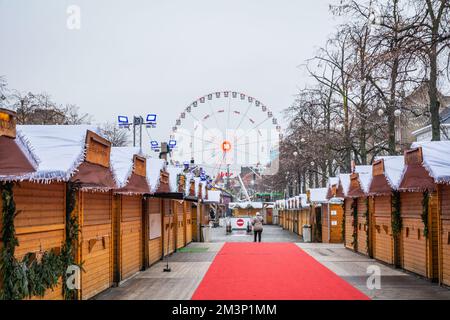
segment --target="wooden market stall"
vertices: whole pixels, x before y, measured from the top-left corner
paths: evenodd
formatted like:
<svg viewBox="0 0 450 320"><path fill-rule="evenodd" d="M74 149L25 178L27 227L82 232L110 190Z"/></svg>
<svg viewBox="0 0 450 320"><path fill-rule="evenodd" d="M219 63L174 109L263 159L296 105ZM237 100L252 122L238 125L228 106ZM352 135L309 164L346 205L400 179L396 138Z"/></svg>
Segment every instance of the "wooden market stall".
<svg viewBox="0 0 450 320"><path fill-rule="evenodd" d="M336 194L336 198L344 198L344 222L343 224L344 228L343 232L344 243L345 247L349 249L353 249L353 242L354 244L353 238L354 224L353 213L353 204L354 200L350 197L348 197L348 193L350 188L350 183L351 179L350 178L351 174L339 174L339 183L337 187Z"/></svg>
<svg viewBox="0 0 450 320"><path fill-rule="evenodd" d="M114 190L113 214L114 228L114 282L118 284L132 276L144 268L144 247L146 242L143 238L147 238L147 233L145 228L146 222L143 210L144 195L150 193L149 187L146 177L146 159L139 155L139 149L126 147L113 147L111 151L111 163L118 188Z"/></svg>
<svg viewBox="0 0 450 320"><path fill-rule="evenodd" d="M165 166L165 159L146 158L146 169L147 183L150 189L150 194L145 197L145 208L146 234L149 236L144 238L145 258L145 263L146 267L149 267L161 260L163 257L163 218L164 220L163 211L163 199L155 196L158 190Z"/></svg>
<svg viewBox="0 0 450 320"><path fill-rule="evenodd" d="M178 200L173 200L173 212L175 221L176 229L176 240L175 238L176 245L176 249L180 249L186 245L186 207L184 201L184 191L179 189L180 180L182 180L184 168L177 166L167 166L166 169L169 175L169 185L171 194L179 193Z"/></svg>
<svg viewBox="0 0 450 320"><path fill-rule="evenodd" d="M370 219L372 212L372 200L368 195L370 185L372 178L372 166L355 166L353 172L350 177L350 187L347 196L353 199L352 215L351 219L352 223L352 236L353 240L352 245L354 250L362 254L371 256L371 246Z"/></svg>
<svg viewBox="0 0 450 320"><path fill-rule="evenodd" d="M111 143L92 131L88 131L86 137L86 152L83 162L78 166L77 171L71 178L71 182L80 183L81 188L78 192L76 201L77 205L74 213L78 218L80 230L80 236L78 244L77 262L82 264L83 270L81 274L81 288L79 292L79 298L84 300L92 297L112 286L113 282L114 246L113 246L112 191L116 186L110 166Z"/></svg>
<svg viewBox="0 0 450 320"><path fill-rule="evenodd" d="M80 286L73 298L88 299L112 285L112 213L111 208L112 196L111 189L116 186L109 167L110 143L93 132L94 128L87 126L19 126L25 138L30 144L39 160L39 166L36 172L20 178L23 182L14 187L16 206L18 213L15 223L19 245L16 251L17 256L23 256L27 253L33 254L38 261L48 252L60 253L63 248L67 249L69 245L75 253L75 263L83 264L83 272L79 273ZM44 299L62 299L62 283L45 294ZM76 224L80 231L79 235L73 235L72 231ZM101 247L94 244L101 237Z"/></svg>
<svg viewBox="0 0 450 320"><path fill-rule="evenodd" d="M303 226L305 225L309 225L310 223L310 205L307 200L307 194L301 194L298 196L299 204L299 215L298 224L299 236L303 237Z"/></svg>
<svg viewBox="0 0 450 320"><path fill-rule="evenodd" d="M344 239L343 238L343 225L344 221L343 198L337 197L337 191L339 182L339 178L335 177L330 177L328 184L326 199L329 201L322 203L322 217L321 221L322 225L322 243L342 243Z"/></svg>
<svg viewBox="0 0 450 320"><path fill-rule="evenodd" d="M372 253L374 258L389 264L401 265L400 234L401 228L391 228L400 218L400 212L398 207L399 199L398 189L404 169L404 156L393 157L385 157L377 158L373 165L373 176L369 191L369 193L373 198L373 204L374 208L370 223L372 234L371 243L372 241Z"/></svg>
<svg viewBox="0 0 450 320"><path fill-rule="evenodd" d="M446 216L445 212L446 204L443 195L445 195L445 186L449 181L450 164L448 160L448 154L450 150L449 142L431 142L429 143L415 143L410 151L405 152L405 168L400 187L400 209L403 225L401 238L402 260L402 267L407 270L436 281L444 282L444 276L448 271L448 235L445 235L446 227Z"/></svg>
<svg viewBox="0 0 450 320"><path fill-rule="evenodd" d="M309 222L306 224L311 225L312 239L310 239L314 242L318 242L322 241L322 206L328 202L327 196L328 188L317 188L313 189L309 189L307 193L311 209Z"/></svg>
<svg viewBox="0 0 450 320"><path fill-rule="evenodd" d="M437 201L436 184L423 165L423 155L422 148L416 148L405 152L405 171L400 186L400 209L402 221L401 246L402 267L407 270L432 279L438 279L438 272L437 225Z"/></svg>

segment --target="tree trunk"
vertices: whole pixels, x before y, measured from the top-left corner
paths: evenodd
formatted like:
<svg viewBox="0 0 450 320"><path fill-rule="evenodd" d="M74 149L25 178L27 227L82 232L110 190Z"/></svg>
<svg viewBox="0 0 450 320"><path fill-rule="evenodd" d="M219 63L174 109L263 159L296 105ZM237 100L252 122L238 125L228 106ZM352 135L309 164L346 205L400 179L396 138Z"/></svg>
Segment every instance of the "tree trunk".
<svg viewBox="0 0 450 320"><path fill-rule="evenodd" d="M432 141L440 141L440 122L439 111L440 107L438 98L437 83L438 74L437 68L438 70L437 61L437 45L434 41L429 54L430 64L430 73L429 88L430 110L431 115L432 137Z"/></svg>

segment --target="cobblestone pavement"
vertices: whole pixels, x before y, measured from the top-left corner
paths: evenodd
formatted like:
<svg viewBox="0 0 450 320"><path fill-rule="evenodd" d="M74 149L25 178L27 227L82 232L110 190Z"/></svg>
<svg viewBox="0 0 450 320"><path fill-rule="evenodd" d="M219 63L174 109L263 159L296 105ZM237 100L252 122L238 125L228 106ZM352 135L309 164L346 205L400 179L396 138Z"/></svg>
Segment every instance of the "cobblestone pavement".
<svg viewBox="0 0 450 320"><path fill-rule="evenodd" d="M448 288L441 287L415 275L396 269L344 248L342 244L301 243L300 237L277 226L265 226L262 238L264 242L293 242L322 264L373 299L402 299L406 300L421 299L445 299L450 300L450 292ZM132 299L141 300L151 299L172 300L187 300L191 298L215 257L225 242L253 242L252 234L248 235L244 232L235 232L231 235L225 235L225 228L211 228L211 243L192 243L188 245L186 250L176 252L168 258L172 272L168 273L162 272L167 261L161 261L145 271L141 272L118 287L110 289L96 297L96 299L121 300L128 300ZM378 267L381 275L381 288L370 290L367 285L369 275L367 271L370 266ZM270 276L270 272L266 274Z"/></svg>

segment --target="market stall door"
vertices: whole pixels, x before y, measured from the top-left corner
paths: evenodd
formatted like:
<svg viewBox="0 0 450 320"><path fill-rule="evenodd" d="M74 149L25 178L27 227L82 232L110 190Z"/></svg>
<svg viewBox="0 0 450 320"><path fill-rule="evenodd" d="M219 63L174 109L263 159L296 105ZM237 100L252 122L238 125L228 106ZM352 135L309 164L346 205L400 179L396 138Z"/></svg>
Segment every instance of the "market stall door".
<svg viewBox="0 0 450 320"><path fill-rule="evenodd" d="M111 192L82 192L83 214L83 222L81 232L81 239L82 243L81 254L81 260L83 264L83 268L85 272L81 272L81 291L83 300L88 299L105 290L112 286L113 271L112 254L113 249L112 238L112 196Z"/></svg>
<svg viewBox="0 0 450 320"><path fill-rule="evenodd" d="M293 227L293 232L297 234L298 234L298 219L299 213L297 210L293 212L294 216Z"/></svg>
<svg viewBox="0 0 450 320"><path fill-rule="evenodd" d="M65 220L65 186L63 183L41 184L26 182L22 182L13 188L17 214L14 220L16 230L16 234L19 244L16 248L15 253L16 258L21 260L25 254L49 251L53 249L59 251L64 240ZM62 293L62 281L60 280L58 285L53 289L47 290L43 298L35 297L32 299L58 300L63 298ZM0 210L1 208L1 199L0 201Z"/></svg>
<svg viewBox="0 0 450 320"><path fill-rule="evenodd" d="M185 231L184 210L184 206L183 202L178 201L174 201L175 214L177 218L176 224L177 228L176 247L177 249L181 248L185 246Z"/></svg>
<svg viewBox="0 0 450 320"><path fill-rule="evenodd" d="M194 207L192 207L191 214L192 222L191 227L192 225L192 237L193 241L199 242L200 241L199 237L199 233L197 225L197 214L198 216L197 210L199 210L200 209L196 206Z"/></svg>
<svg viewBox="0 0 450 320"><path fill-rule="evenodd" d="M149 265L152 265L161 260L162 256L163 245L162 240L162 220L161 199L157 198L149 198L148 200L149 228L148 259Z"/></svg>
<svg viewBox="0 0 450 320"><path fill-rule="evenodd" d="M352 205L354 200L350 198L346 198L348 199L345 199L345 247L349 249L354 249L353 242L353 234L354 230L353 221L353 210Z"/></svg>
<svg viewBox="0 0 450 320"><path fill-rule="evenodd" d="M141 270L143 257L142 240L142 200L141 196L122 196L121 207L121 231L120 242L121 280L124 280L135 274Z"/></svg>
<svg viewBox="0 0 450 320"><path fill-rule="evenodd" d="M329 215L330 221L329 223L330 227L330 243L342 243L343 241L342 233L343 223L343 209L341 205L333 204L331 204L330 207L330 217ZM324 222L322 220L322 226Z"/></svg>
<svg viewBox="0 0 450 320"><path fill-rule="evenodd" d="M382 261L389 264L394 264L394 243L392 234L391 221L391 213L392 209L391 200L391 196L378 196L374 198L374 219L373 242L374 243L373 250L373 255L375 259Z"/></svg>
<svg viewBox="0 0 450 320"><path fill-rule="evenodd" d="M266 214L266 221L267 219L266 223L269 225L272 225L273 223L273 210L271 209L267 209Z"/></svg>
<svg viewBox="0 0 450 320"><path fill-rule="evenodd" d="M163 251L165 255L175 252L175 234L176 230L175 225L175 217L173 211L172 204L172 200L164 199L163 201L164 223L164 246Z"/></svg>
<svg viewBox="0 0 450 320"><path fill-rule="evenodd" d="M369 250L368 245L369 241L368 240L368 226L367 222L369 209L368 204L368 198L364 197L357 198L358 217L357 244L358 242L357 248L358 252L367 255Z"/></svg>
<svg viewBox="0 0 450 320"><path fill-rule="evenodd" d="M442 265L440 278L442 283L450 287L450 186L446 185L440 186L441 212L441 249L440 247L441 265Z"/></svg>
<svg viewBox="0 0 450 320"><path fill-rule="evenodd" d="M186 227L185 225L186 233L186 244L188 244L192 242L192 210L191 203L189 202L185 202L186 218Z"/></svg>
<svg viewBox="0 0 450 320"><path fill-rule="evenodd" d="M423 194L419 192L404 192L400 195L402 223L402 248L403 268L407 270L423 276L427 276L427 248L426 239L424 235L424 225L421 217L423 210Z"/></svg>
<svg viewBox="0 0 450 320"><path fill-rule="evenodd" d="M328 243L330 242L329 239L331 231L329 234L329 222L328 218L329 212L329 204L322 204L321 210L322 216L321 220L322 224L322 243Z"/></svg>

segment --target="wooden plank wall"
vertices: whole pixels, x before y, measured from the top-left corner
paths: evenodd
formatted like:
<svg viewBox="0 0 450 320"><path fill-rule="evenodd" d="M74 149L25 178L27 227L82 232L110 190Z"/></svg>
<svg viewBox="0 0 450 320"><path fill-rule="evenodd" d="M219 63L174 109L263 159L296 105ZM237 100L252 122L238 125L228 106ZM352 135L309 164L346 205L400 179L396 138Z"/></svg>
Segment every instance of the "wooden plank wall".
<svg viewBox="0 0 450 320"><path fill-rule="evenodd" d="M441 226L440 231L441 237L441 246L440 251L441 261L440 266L441 264L441 282L446 285L450 287L450 186L446 185L440 186L441 216Z"/></svg>
<svg viewBox="0 0 450 320"><path fill-rule="evenodd" d="M329 232L328 217L329 211L328 212L329 207L329 204L322 204L321 212L322 212L321 218L322 226L322 243L329 243Z"/></svg>
<svg viewBox="0 0 450 320"><path fill-rule="evenodd" d="M423 196L421 192L402 192L400 196L402 221L403 225L402 232L402 246L403 268L407 270L423 276L427 276L427 268L426 264L427 260L427 243L423 233L424 227L421 217L422 211L422 204Z"/></svg>
<svg viewBox="0 0 450 320"><path fill-rule="evenodd" d="M18 214L15 219L16 234L20 245L16 248L15 255L17 259L22 259L24 255L30 252L48 251L54 248L61 248L65 238L65 183L40 184L27 182L21 182L14 187L14 197ZM52 290L48 290L42 299L51 300L58 300L63 298L62 293L62 283ZM36 297L35 299L41 299Z"/></svg>
<svg viewBox="0 0 450 320"><path fill-rule="evenodd" d="M162 256L162 236L154 239L149 238L148 251L149 266L152 265L161 260ZM162 200L158 198L150 198L146 201L148 201L148 215L159 215L159 221L162 221ZM162 230L162 225L162 224L158 227ZM147 231L150 233L150 230Z"/></svg>
<svg viewBox="0 0 450 320"><path fill-rule="evenodd" d="M358 215L358 229L357 234L358 244L357 248L358 252L367 255L368 253L367 239L368 235L368 227L366 219L366 213L368 209L367 202L367 198L365 197L359 197L358 199L357 197Z"/></svg>
<svg viewBox="0 0 450 320"><path fill-rule="evenodd" d="M197 223L198 223L197 218L198 214L197 211L201 209L198 208L198 206L193 206L191 210L192 226L192 237L193 241L199 242L199 233Z"/></svg>
<svg viewBox="0 0 450 320"><path fill-rule="evenodd" d="M186 231L186 244L188 244L192 242L192 215L191 217L192 211L192 206L191 202L187 201L185 202L186 218L186 223L185 227Z"/></svg>
<svg viewBox="0 0 450 320"><path fill-rule="evenodd" d="M135 274L141 270L143 262L142 233L142 196L135 196L123 195L121 203L121 217L120 221L121 225L120 243L121 265L121 280L124 280Z"/></svg>
<svg viewBox="0 0 450 320"><path fill-rule="evenodd" d="M184 210L184 203L179 201L174 201L174 215L176 218L176 247L177 249L181 248L185 246L185 231Z"/></svg>
<svg viewBox="0 0 450 320"><path fill-rule="evenodd" d="M167 199L163 199L163 217L164 221L163 226L163 232L164 246L163 248L164 256L173 253L175 250L175 241L176 239L175 234L176 230L175 225L175 217L173 213L173 205L172 200Z"/></svg>
<svg viewBox="0 0 450 320"><path fill-rule="evenodd" d="M353 213L352 204L354 200L350 198L346 198L345 201L345 247L353 250Z"/></svg>
<svg viewBox="0 0 450 320"><path fill-rule="evenodd" d="M113 276L113 267L112 210L112 192L82 192L82 212L81 245L81 259L84 271L81 275L81 297L83 300L88 299L105 290L112 286Z"/></svg>
<svg viewBox="0 0 450 320"><path fill-rule="evenodd" d="M391 196L380 196L378 197L374 197L374 204L375 208L374 213L373 248L373 252L374 258L389 264L394 264L394 245L392 233L391 222L391 214L392 210L391 203Z"/></svg>

